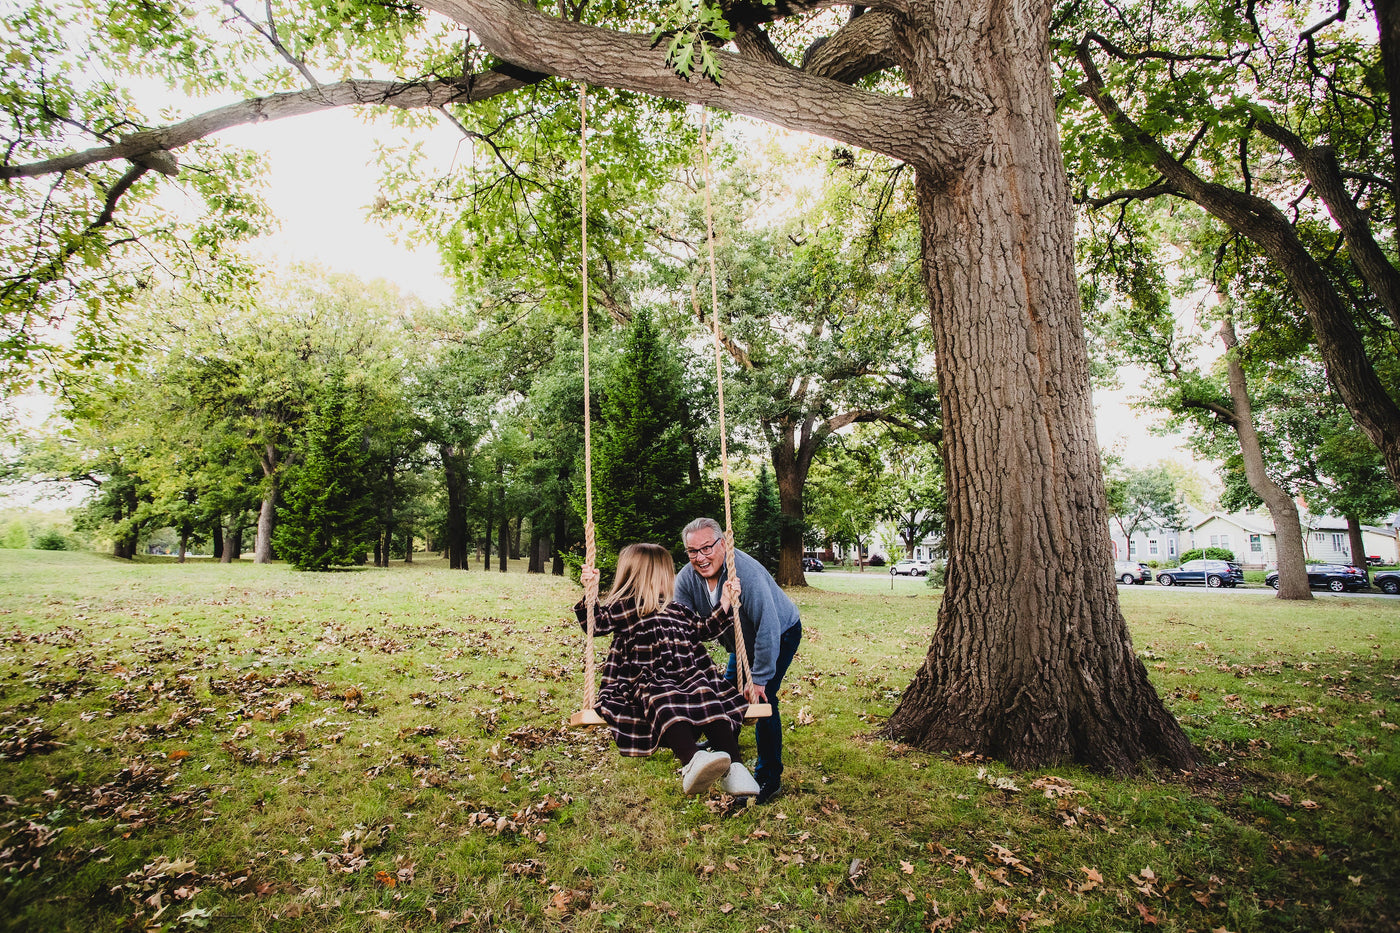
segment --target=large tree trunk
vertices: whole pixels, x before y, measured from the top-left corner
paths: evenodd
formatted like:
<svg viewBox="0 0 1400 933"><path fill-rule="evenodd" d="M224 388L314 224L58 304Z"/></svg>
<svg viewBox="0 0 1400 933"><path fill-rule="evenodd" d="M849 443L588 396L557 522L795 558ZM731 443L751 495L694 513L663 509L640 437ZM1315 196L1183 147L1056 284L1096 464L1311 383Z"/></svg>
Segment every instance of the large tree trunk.
<svg viewBox="0 0 1400 933"><path fill-rule="evenodd" d="M279 489L279 473L278 452L273 444L267 443L261 460L265 481L264 497L261 504L258 518L254 557L254 562L260 564L272 562L272 545L271 538L274 526L276 505Z"/></svg>
<svg viewBox="0 0 1400 933"><path fill-rule="evenodd" d="M221 560L223 553L223 527L220 522L216 521L212 525L211 535L212 557L217 560Z"/></svg>
<svg viewBox="0 0 1400 933"><path fill-rule="evenodd" d="M221 562L227 564L241 558L242 537L244 529L243 520L239 520L236 524L225 528L225 532L223 544Z"/></svg>
<svg viewBox="0 0 1400 933"><path fill-rule="evenodd" d="M1297 506L1292 497L1268 476L1252 413L1245 374L1237 353L1238 344L1232 317L1227 314L1221 326L1220 334L1227 350L1227 371L1231 397L1233 425L1240 443L1247 480L1251 488L1265 503L1274 522L1277 548L1278 598L1289 600L1313 600L1307 574L1302 531Z"/></svg>
<svg viewBox="0 0 1400 933"><path fill-rule="evenodd" d="M947 81L990 109L990 146L951 182L921 170L915 177L923 235L923 266L931 303L943 416L948 494L948 578L931 649L886 726L887 734L923 749L975 751L1025 768L1073 760L1104 771L1130 772L1145 758L1188 769L1196 760L1190 743L1153 688L1133 646L1117 601L1103 485L1090 396L1088 362L1072 254L1072 211L1059 150L1047 53L1048 5L934 0L899 37L915 96L931 101Z"/></svg>

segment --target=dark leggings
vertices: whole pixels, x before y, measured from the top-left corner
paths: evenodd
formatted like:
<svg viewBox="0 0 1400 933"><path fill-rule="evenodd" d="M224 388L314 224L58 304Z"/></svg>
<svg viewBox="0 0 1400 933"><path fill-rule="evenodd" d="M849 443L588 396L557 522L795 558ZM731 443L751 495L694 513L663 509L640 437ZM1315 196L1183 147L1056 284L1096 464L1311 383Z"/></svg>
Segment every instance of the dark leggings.
<svg viewBox="0 0 1400 933"><path fill-rule="evenodd" d="M672 750L683 766L688 764L697 751L696 740L696 727L685 721L678 721L667 728L660 739L662 745ZM738 734L729 720L723 719L707 723L699 727L709 739L711 749L727 753L733 761L741 761L738 743Z"/></svg>

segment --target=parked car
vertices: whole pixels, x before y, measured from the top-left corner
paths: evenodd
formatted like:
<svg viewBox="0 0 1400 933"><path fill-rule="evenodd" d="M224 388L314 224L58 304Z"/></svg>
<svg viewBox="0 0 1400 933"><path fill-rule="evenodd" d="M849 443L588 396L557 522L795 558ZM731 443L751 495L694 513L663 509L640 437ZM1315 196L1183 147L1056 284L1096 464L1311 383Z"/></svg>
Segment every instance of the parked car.
<svg viewBox="0 0 1400 933"><path fill-rule="evenodd" d="M1152 571L1147 565L1136 561L1115 561L1115 573L1119 581L1126 585L1135 584L1146 584L1153 579Z"/></svg>
<svg viewBox="0 0 1400 933"><path fill-rule="evenodd" d="M802 563L803 572L824 572L824 565L822 561L815 557L804 557Z"/></svg>
<svg viewBox="0 0 1400 933"><path fill-rule="evenodd" d="M1395 595L1400 595L1400 572L1394 571L1383 571L1373 575L1372 584L1386 594Z"/></svg>
<svg viewBox="0 0 1400 933"><path fill-rule="evenodd" d="M1335 592L1341 592L1369 588L1367 572L1353 565L1329 564L1319 564L1307 566L1309 584L1311 588L1325 588ZM1278 573L1275 569L1265 576L1265 584L1278 589Z"/></svg>
<svg viewBox="0 0 1400 933"><path fill-rule="evenodd" d="M1366 558L1367 565L1372 567L1384 565L1385 561L1380 555L1368 555Z"/></svg>
<svg viewBox="0 0 1400 933"><path fill-rule="evenodd" d="M929 565L926 561L911 559L902 559L893 565L889 571L892 575L926 576L929 572Z"/></svg>
<svg viewBox="0 0 1400 933"><path fill-rule="evenodd" d="M1202 558L1184 562L1179 568L1171 568L1158 572L1156 579L1160 585L1169 586L1180 584L1204 584L1210 588L1234 587L1245 582L1241 565L1233 561Z"/></svg>

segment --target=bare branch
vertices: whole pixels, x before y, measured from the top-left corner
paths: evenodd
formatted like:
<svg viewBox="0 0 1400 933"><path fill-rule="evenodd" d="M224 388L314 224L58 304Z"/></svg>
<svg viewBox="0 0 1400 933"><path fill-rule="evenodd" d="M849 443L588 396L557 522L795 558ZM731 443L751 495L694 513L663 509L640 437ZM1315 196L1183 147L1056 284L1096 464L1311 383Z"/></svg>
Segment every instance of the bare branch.
<svg viewBox="0 0 1400 933"><path fill-rule="evenodd" d="M479 74L418 82L401 82L370 80L350 80L310 90L277 94L245 101L212 110L167 127L128 134L118 143L28 164L0 166L0 178L37 177L115 160L132 160L159 151L172 151L231 127L305 114L347 105L378 105L413 109L479 101L531 84L518 70L513 76L496 69Z"/></svg>
<svg viewBox="0 0 1400 933"><path fill-rule="evenodd" d="M1142 201L1152 200L1157 197L1167 195L1179 195L1180 191L1175 186L1163 182L1141 189L1126 189L1095 198L1088 198L1076 199L1078 203L1094 208L1101 208L1117 202Z"/></svg>
<svg viewBox="0 0 1400 933"><path fill-rule="evenodd" d="M1149 49L1136 53L1125 50L1097 32L1089 32L1084 38L1083 42L1097 45L1111 56L1123 61L1159 60L1170 62L1220 62L1229 60L1227 56L1212 54L1180 54L1153 49Z"/></svg>
<svg viewBox="0 0 1400 933"><path fill-rule="evenodd" d="M321 83L317 80L303 61L292 54L283 44L277 34L271 0L265 0L266 28L256 22L239 8L234 0L221 0L235 15L266 40L286 62L296 69L313 88L321 88Z"/></svg>

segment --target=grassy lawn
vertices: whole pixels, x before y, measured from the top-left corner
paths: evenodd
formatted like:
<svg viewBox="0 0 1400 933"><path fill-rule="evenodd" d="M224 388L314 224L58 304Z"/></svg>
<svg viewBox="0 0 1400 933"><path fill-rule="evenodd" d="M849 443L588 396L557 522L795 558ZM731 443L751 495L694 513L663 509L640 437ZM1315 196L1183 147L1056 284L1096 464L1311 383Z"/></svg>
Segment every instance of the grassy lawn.
<svg viewBox="0 0 1400 933"><path fill-rule="evenodd" d="M807 633L785 689L787 793L763 808L731 809L721 797L683 798L671 756L621 760L605 735L561 728L581 696L581 636L570 612L578 589L554 577L449 570L434 562L333 574L299 574L279 565L115 561L85 554L0 550L0 926L22 931L697 930L739 931L936 930L1400 930L1400 809L1396 798L1400 601L1332 597L1306 605L1119 589L1138 652L1208 764L1198 772L1111 779L1068 766L1016 773L995 762L920 753L872 737L927 650L938 594L923 582L877 574L811 574L812 588L796 593Z"/></svg>

